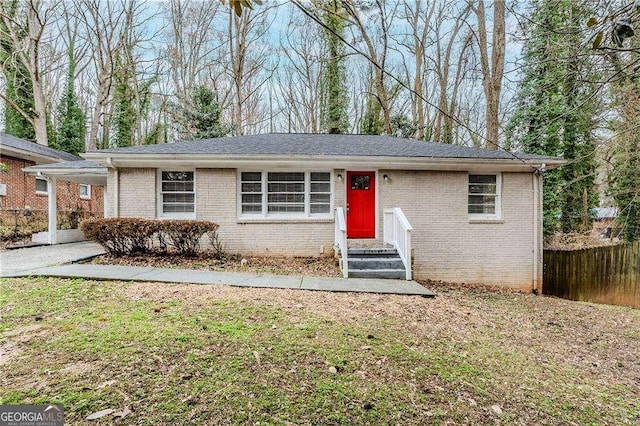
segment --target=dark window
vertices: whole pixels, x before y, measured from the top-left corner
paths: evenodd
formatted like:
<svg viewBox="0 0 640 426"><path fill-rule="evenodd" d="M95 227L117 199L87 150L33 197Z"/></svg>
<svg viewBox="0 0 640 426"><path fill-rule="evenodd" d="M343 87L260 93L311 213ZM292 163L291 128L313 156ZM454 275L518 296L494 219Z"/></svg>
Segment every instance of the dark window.
<svg viewBox="0 0 640 426"><path fill-rule="evenodd" d="M368 175L356 175L352 174L351 177L351 189L354 190L368 190L370 186L370 176Z"/></svg>

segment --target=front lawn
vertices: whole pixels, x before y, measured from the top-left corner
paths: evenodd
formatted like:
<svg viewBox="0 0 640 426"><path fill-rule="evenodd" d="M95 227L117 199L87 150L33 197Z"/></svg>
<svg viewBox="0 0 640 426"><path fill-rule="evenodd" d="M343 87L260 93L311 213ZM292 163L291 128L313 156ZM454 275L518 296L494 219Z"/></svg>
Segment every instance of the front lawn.
<svg viewBox="0 0 640 426"><path fill-rule="evenodd" d="M96 422L131 424L355 424L496 423L541 424L638 424L640 420L640 310L589 304L530 295L494 293L439 287L436 299L412 297L145 283L44 279L4 279L0 285L0 404L63 403L69 424L90 423L85 417L104 409L115 410Z"/></svg>

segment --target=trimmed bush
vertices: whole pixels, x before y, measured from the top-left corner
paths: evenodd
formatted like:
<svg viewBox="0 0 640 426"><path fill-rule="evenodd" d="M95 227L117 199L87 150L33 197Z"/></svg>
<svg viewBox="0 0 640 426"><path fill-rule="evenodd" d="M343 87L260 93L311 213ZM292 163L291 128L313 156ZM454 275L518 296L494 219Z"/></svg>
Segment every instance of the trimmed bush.
<svg viewBox="0 0 640 426"><path fill-rule="evenodd" d="M87 238L99 243L111 254L116 256L151 253L156 252L172 252L189 256L200 252L200 240L206 233L211 240L216 255L220 255L221 247L217 239L217 231L218 225L212 222L189 220L168 220L133 218L107 218L105 219L93 219L82 222L81 229ZM212 234L215 239L215 244L212 238Z"/></svg>

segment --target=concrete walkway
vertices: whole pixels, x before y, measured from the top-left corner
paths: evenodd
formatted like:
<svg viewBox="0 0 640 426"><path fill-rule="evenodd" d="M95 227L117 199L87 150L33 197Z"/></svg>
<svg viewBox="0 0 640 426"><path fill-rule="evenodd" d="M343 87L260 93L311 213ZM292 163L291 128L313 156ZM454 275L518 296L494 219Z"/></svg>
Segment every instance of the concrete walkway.
<svg viewBox="0 0 640 426"><path fill-rule="evenodd" d="M256 274L248 273L201 271L197 270L109 265L75 264L45 267L28 271L19 275L47 276L79 278L106 280L143 281L151 282L184 283L270 288L297 289L342 292L356 292L409 295L416 295L428 297L432 297L436 295L414 281L377 279L316 277Z"/></svg>
<svg viewBox="0 0 640 426"><path fill-rule="evenodd" d="M248 287L296 289L341 292L356 292L390 294L416 295L432 298L435 294L414 281L381 279L316 277L206 271L183 269L105 265L81 264L71 263L105 253L101 246L90 242L68 244L19 249L0 253L0 277L43 276L112 280L221 285Z"/></svg>
<svg viewBox="0 0 640 426"><path fill-rule="evenodd" d="M0 277L19 276L24 276L26 272L43 267L74 262L100 255L105 253L105 250L97 243L85 241L85 242L62 244L51 246L47 245L43 246L24 248L4 251L0 253Z"/></svg>

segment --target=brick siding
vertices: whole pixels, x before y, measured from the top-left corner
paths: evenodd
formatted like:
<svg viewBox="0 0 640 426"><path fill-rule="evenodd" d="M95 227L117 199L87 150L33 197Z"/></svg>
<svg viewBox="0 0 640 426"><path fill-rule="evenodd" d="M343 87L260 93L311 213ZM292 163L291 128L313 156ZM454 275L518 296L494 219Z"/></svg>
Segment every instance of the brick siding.
<svg viewBox="0 0 640 426"><path fill-rule="evenodd" d="M420 278L446 281L500 285L530 291L532 287L534 238L533 191L532 175L528 173L502 173L502 218L498 221L485 221L477 223L470 221L467 212L467 172L448 172L380 170L377 175L378 201L377 238L382 239L383 213L384 208L401 207L414 229L412 239L414 251L414 276ZM214 221L220 225L220 237L226 252L247 254L309 256L332 253L334 234L334 220L265 220L261 224L237 218L237 169L213 169L201 168L196 170L196 219ZM119 169L119 209L121 217L156 217L156 169ZM345 170L334 170L334 206L345 206L346 174ZM387 173L391 179L385 183L381 177ZM116 178L109 173L110 184ZM337 179L338 174L342 174L342 180Z"/></svg>
<svg viewBox="0 0 640 426"><path fill-rule="evenodd" d="M7 196L0 196L0 208L4 210L15 210L27 208L37 210L48 211L48 195L36 193L36 176L22 172L22 168L33 166L34 162L7 156L0 156L0 161L8 167L7 172L0 172L0 183L7 185ZM57 203L59 211L68 211L80 209L93 215L102 216L103 212L103 190L101 186L91 185L91 199L80 198L79 184L74 182L59 180L57 184Z"/></svg>

